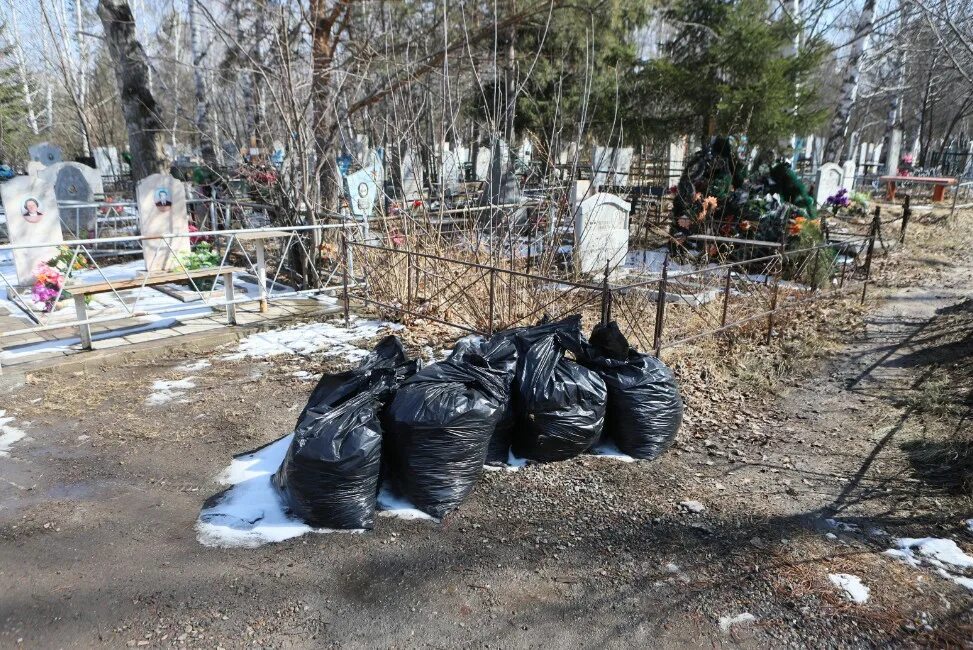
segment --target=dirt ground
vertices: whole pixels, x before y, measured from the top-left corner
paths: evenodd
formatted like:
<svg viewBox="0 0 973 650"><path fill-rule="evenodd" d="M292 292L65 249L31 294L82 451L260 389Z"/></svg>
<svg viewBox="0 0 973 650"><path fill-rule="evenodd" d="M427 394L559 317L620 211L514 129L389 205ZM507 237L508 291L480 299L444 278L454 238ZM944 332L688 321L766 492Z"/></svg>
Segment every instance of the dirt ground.
<svg viewBox="0 0 973 650"><path fill-rule="evenodd" d="M973 341L973 214L963 214L960 224L948 227L931 215L914 220L906 244L878 261L869 301L862 311L850 303L820 306L771 349L711 344L712 356L689 350L673 354L672 363L683 379L687 417L675 449L655 462L625 463L599 456L484 475L470 500L442 524L383 518L365 535L315 534L251 549L217 549L199 544L194 526L204 500L221 489L214 479L233 456L288 434L313 385L293 373L328 368L318 354L236 362L220 358L235 348L117 357L77 372L54 369L31 373L24 384L0 393L0 408L28 433L0 462L0 647L513 647L973 645L973 593L930 565L910 566L884 554L900 538L949 538L973 552L970 489L955 466L957 439L969 439ZM155 381L185 378L178 366L203 358L213 364L196 372L190 403L146 404ZM854 574L871 590L867 602L857 605L832 583L828 574ZM679 505L698 500L702 510Z"/></svg>

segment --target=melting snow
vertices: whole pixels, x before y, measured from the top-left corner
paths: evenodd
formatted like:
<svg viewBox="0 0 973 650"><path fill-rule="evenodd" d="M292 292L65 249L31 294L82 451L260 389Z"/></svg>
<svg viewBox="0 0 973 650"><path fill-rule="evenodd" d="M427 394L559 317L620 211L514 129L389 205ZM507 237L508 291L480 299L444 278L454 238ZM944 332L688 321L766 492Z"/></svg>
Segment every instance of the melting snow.
<svg viewBox="0 0 973 650"><path fill-rule="evenodd" d="M723 632L728 632L733 625L755 621L756 617L749 613L743 613L733 616L723 616L719 618L719 626Z"/></svg>
<svg viewBox="0 0 973 650"><path fill-rule="evenodd" d="M394 331L402 330L405 326L381 321L354 319L347 328L338 321L319 323L312 323L287 329L264 332L251 335L241 340L238 351L224 357L225 359L236 360L247 358L261 358L285 354L305 355L324 350L325 356L339 356L349 361L356 361L367 355L368 351L352 344L373 338L386 329Z"/></svg>
<svg viewBox="0 0 973 650"><path fill-rule="evenodd" d="M14 421L14 417L8 417L5 410L0 410L0 457L8 456L10 447L16 442L20 440L26 436L25 432L19 429L14 427L10 424Z"/></svg>
<svg viewBox="0 0 973 650"><path fill-rule="evenodd" d="M430 515L418 509L415 505L405 498L396 494L385 484L383 484L378 495L378 516L393 517L409 520L419 519L422 520L439 521Z"/></svg>
<svg viewBox="0 0 973 650"><path fill-rule="evenodd" d="M161 405L185 394L184 389L189 389L195 387L192 376L183 379L170 381L160 380L155 381L153 385L153 391L145 400L146 404L153 406Z"/></svg>
<svg viewBox="0 0 973 650"><path fill-rule="evenodd" d="M211 362L205 359L202 359L197 361L184 364L177 367L176 370L182 372L194 372L202 370L211 366Z"/></svg>
<svg viewBox="0 0 973 650"><path fill-rule="evenodd" d="M841 574L829 574L830 581L837 587L843 590L848 598L853 602L859 604L863 604L867 602L869 598L870 592L869 588L862 583L859 577L851 574Z"/></svg>
<svg viewBox="0 0 973 650"><path fill-rule="evenodd" d="M895 540L896 548L886 550L884 554L917 568L924 562L934 567L940 575L968 589L973 590L973 579L951 573L957 569L968 569L973 568L973 558L963 552L953 540L936 538L900 538Z"/></svg>
<svg viewBox="0 0 973 650"><path fill-rule="evenodd" d="M362 532L358 531L337 531L313 528L286 513L285 505L269 479L281 464L294 434L288 435L253 452L235 457L230 465L218 478L219 483L231 485L226 491L210 500L202 510L196 525L198 541L203 545L215 547L256 547L267 543L278 542L312 532Z"/></svg>
<svg viewBox="0 0 973 650"><path fill-rule="evenodd" d="M635 458L621 451L613 442L605 441L590 450L590 453L594 455L612 458L624 462L635 462Z"/></svg>

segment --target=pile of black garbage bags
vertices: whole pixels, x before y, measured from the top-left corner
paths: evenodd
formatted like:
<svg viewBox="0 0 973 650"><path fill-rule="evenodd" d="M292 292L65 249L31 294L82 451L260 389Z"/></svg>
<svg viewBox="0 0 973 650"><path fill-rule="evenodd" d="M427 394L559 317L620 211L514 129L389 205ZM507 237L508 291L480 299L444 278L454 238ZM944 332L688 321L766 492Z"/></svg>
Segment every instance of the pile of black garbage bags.
<svg viewBox="0 0 973 650"><path fill-rule="evenodd" d="M671 445L681 422L683 406L673 374L658 358L632 350L615 323L596 326L589 341L582 335L580 316L501 332L488 339L461 339L447 360L426 366L408 357L396 336L385 337L355 370L322 376L298 420L291 446L272 480L293 513L313 526L337 529L370 529L373 525L378 491L383 482L437 520L461 504L473 489L485 464L506 463L511 455L538 462L566 461L603 442L612 441L621 451L638 459L655 459Z"/></svg>

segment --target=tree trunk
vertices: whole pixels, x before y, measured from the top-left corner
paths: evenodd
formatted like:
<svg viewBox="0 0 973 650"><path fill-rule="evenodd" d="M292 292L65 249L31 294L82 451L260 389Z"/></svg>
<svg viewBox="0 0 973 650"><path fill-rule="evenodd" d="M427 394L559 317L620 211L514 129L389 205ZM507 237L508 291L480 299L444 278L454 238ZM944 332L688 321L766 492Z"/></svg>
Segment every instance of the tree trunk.
<svg viewBox="0 0 973 650"><path fill-rule="evenodd" d="M137 38L133 14L127 0L99 0L97 12L102 23L116 78L129 140L132 177L136 182L154 173L168 173L163 145L165 134L165 128L160 117L159 108L149 86L149 68L145 52Z"/></svg>
<svg viewBox="0 0 973 650"><path fill-rule="evenodd" d="M876 0L865 0L856 28L839 96L839 100L829 130L829 137L824 152L824 162L836 162L840 164L840 157L844 147L852 111L854 107L861 70L861 65L868 37L873 28Z"/></svg>
<svg viewBox="0 0 973 650"><path fill-rule="evenodd" d="M311 90L315 151L317 156L319 209L326 211L337 211L340 197L340 180L336 163L339 125L333 83L333 59L338 40L335 26L350 8L343 0L311 0L310 4L312 32L312 86ZM311 210L313 219L313 206Z"/></svg>
<svg viewBox="0 0 973 650"><path fill-rule="evenodd" d="M188 0L188 6L190 37L190 47L194 77L194 91L196 104L195 117L195 126L198 134L202 159L206 165L212 169L217 166L216 152L211 135L211 131L209 111L209 94L201 64L204 53L200 52L199 31L199 22L196 15L196 7L198 0Z"/></svg>

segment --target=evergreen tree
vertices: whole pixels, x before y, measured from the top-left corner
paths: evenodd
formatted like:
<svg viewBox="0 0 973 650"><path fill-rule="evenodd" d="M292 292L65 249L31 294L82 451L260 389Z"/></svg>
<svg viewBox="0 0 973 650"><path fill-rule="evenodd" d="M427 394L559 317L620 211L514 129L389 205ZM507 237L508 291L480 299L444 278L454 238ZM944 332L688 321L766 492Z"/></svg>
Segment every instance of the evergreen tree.
<svg viewBox="0 0 973 650"><path fill-rule="evenodd" d="M0 45L0 162L10 164L14 156L25 153L29 135L22 86L19 80L12 45ZM0 43L7 43L7 26L0 22Z"/></svg>
<svg viewBox="0 0 973 650"><path fill-rule="evenodd" d="M751 144L774 147L795 132L806 132L823 121L825 114L814 106L815 86L809 80L825 54L824 42L813 39L803 42L795 54L794 42L802 27L788 16L773 15L772 8L778 6L767 0L674 0L663 13L664 20L677 28L672 38L664 44L665 56L648 64L639 74L626 99L631 114L639 116L639 130L643 133L667 138L674 133L697 133L705 143L717 133L746 134Z"/></svg>

